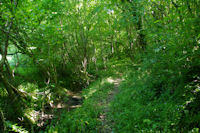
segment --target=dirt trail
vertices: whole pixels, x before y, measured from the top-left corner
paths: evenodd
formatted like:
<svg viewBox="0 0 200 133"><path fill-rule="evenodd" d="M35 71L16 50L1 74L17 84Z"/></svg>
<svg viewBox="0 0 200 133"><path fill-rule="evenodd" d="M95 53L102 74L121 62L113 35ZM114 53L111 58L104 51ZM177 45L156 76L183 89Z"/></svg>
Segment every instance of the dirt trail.
<svg viewBox="0 0 200 133"><path fill-rule="evenodd" d="M110 112L110 104L112 101L115 95L119 92L118 88L120 83L122 80L123 79L115 79L109 78L111 79L107 79L111 81L110 82L114 83L114 89L109 93L107 94L109 95L104 103L102 103L103 111L104 112L100 115L100 119L102 123L102 127L100 131L100 133L112 133L112 129L114 122L113 124L112 120L108 119L108 112Z"/></svg>
<svg viewBox="0 0 200 133"><path fill-rule="evenodd" d="M83 98L81 96L81 92L74 93L74 92L68 90L67 93L68 98L67 102L60 101L54 104L49 104L47 108L44 108L44 110L39 112L39 111L35 113L35 121L37 121L37 126L41 128L39 129L46 128L46 125L48 125L53 118L54 120L54 116L58 116L57 117L61 114L63 114L60 112L67 110L69 112L74 109L81 107L83 100ZM47 122L48 120L49 122ZM40 119L37 119L38 118Z"/></svg>

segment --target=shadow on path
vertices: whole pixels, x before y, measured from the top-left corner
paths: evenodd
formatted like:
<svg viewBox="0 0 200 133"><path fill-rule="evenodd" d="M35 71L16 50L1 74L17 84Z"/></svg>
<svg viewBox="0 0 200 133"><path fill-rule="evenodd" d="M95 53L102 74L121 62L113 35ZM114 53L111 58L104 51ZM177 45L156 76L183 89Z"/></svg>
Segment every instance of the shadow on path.
<svg viewBox="0 0 200 133"><path fill-rule="evenodd" d="M102 103L103 110L102 114L100 114L99 118L102 123L102 127L101 128L100 133L112 133L112 128L114 124L115 123L111 121L113 120L108 119L108 112L110 112L110 104L114 98L117 93L119 92L118 88L122 79L116 78L118 79L108 78L108 80L109 82L114 84L114 88L109 94L108 92L108 96L105 102L106 103Z"/></svg>

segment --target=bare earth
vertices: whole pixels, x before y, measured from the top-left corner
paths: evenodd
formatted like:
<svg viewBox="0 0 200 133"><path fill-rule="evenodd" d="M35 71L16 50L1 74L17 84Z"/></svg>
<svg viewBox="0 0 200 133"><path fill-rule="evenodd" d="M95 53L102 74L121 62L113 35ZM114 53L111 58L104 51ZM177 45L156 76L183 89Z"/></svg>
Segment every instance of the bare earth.
<svg viewBox="0 0 200 133"><path fill-rule="evenodd" d="M112 101L115 95L119 92L118 87L121 81L121 79L115 79L109 78L111 79L107 79L114 83L114 87L115 86L113 90L110 93L109 91L109 95L104 103L102 103L103 111L103 113L99 116L100 120L102 123L102 127L100 131L100 133L111 133L113 132L112 128L114 124L114 122L111 122L113 121L107 118L108 112L110 112L110 104Z"/></svg>

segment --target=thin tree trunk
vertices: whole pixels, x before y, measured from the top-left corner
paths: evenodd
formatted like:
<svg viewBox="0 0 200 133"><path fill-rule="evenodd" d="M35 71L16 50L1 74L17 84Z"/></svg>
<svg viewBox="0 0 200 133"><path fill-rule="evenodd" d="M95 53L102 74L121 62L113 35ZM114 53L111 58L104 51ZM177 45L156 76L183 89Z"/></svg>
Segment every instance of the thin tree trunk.
<svg viewBox="0 0 200 133"><path fill-rule="evenodd" d="M0 107L0 132L5 132L6 131L5 120L3 112Z"/></svg>
<svg viewBox="0 0 200 133"><path fill-rule="evenodd" d="M15 101L17 98L17 97L21 97L25 98L26 97L24 93L22 93L10 83L9 82L6 77L5 77L3 73L0 73L0 79L3 83L4 87L5 86L7 93L8 91L8 96L9 96L11 100Z"/></svg>
<svg viewBox="0 0 200 133"><path fill-rule="evenodd" d="M14 79L11 68L7 59L5 61L5 66L9 76L11 79L12 81Z"/></svg>
<svg viewBox="0 0 200 133"><path fill-rule="evenodd" d="M139 18L136 28L138 33L138 38L137 38L139 45L140 48L141 46L142 50L145 50L146 46L146 43L144 37L145 39L145 36L142 32L142 19L140 15Z"/></svg>

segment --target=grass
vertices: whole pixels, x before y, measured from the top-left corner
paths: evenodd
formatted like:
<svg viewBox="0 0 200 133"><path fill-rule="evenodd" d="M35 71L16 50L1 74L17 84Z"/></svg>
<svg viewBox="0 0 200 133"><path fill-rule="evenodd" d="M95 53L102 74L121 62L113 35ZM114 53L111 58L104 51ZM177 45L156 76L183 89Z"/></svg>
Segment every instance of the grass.
<svg viewBox="0 0 200 133"><path fill-rule="evenodd" d="M147 71L143 68L138 67L135 71L133 68L129 69L124 75L125 80L121 84L119 87L119 93L115 97L111 104L111 110L110 115L111 119L115 122L113 132L118 133L130 133L134 132L155 133L181 132L185 132L196 133L200 130L194 125L190 125L192 122L195 123L199 117L194 113L189 113L188 107L188 103L193 102L194 95L192 100L188 93L183 95L187 95L191 99L186 100L183 96L181 96L177 86L177 92L173 93L170 91L172 84L168 83L168 86L165 86L165 90L164 87L161 93L156 92L160 89L162 89L162 86L158 86L162 79L159 80L153 79L154 73ZM195 107L196 105L191 104L190 107ZM166 80L166 83L162 83L164 86L167 82ZM180 86L184 86L183 82ZM160 69L156 71L161 71Z"/></svg>
<svg viewBox="0 0 200 133"><path fill-rule="evenodd" d="M99 78L81 92L84 99L82 106L71 111L66 110L56 116L56 117L44 131L41 130L40 133L71 133L82 132L93 133L100 132L103 127L101 117L104 112L106 99L108 98L111 91L115 88L113 83L109 81L111 74L113 79L119 77L123 73L123 77L120 78L125 80L119 85L119 93L116 94L109 105L109 110L106 116L112 123L112 131L115 133L129 133L136 132L153 133L184 132L195 133L199 132L199 117L200 119L199 110L199 87L200 79L198 75L192 77L192 80L187 81L187 74L181 66L178 67L173 64L175 61L171 63L163 59L167 58L159 56L159 58L163 58L162 62L157 62L157 63L149 61L148 58L136 65L130 62L130 60L126 59L119 61L112 60L106 64L108 69L100 71L97 74ZM36 91L42 91L35 83L24 83L19 86L19 89L32 93ZM43 100L42 96L35 100L32 96L32 102L37 104L40 109L40 104ZM36 73L35 69L30 69L30 72ZM19 67L18 71L22 71L21 74L24 70ZM157 60L157 56L151 59ZM25 77L28 72L24 72ZM1 91L1 95L3 96L3 91ZM177 69L180 69L178 74ZM28 107L32 107L32 104Z"/></svg>
<svg viewBox="0 0 200 133"><path fill-rule="evenodd" d="M66 111L56 118L49 126L45 132L50 133L65 133L86 132L90 133L97 132L100 130L102 124L99 118L103 110L101 103L105 101L107 97L109 92L114 88L114 84L109 82L108 82L107 78L103 78L105 79L100 79L96 81L83 91L82 95L85 99L84 102L81 107L74 110L75 111L68 112Z"/></svg>

